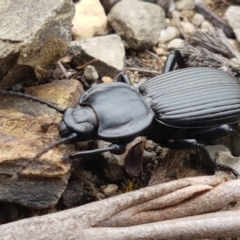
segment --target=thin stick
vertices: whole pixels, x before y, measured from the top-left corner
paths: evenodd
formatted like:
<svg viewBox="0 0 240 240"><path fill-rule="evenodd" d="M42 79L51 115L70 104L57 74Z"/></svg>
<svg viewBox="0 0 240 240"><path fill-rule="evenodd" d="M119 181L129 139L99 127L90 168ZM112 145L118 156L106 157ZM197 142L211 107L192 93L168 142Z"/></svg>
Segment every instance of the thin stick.
<svg viewBox="0 0 240 240"><path fill-rule="evenodd" d="M97 61L98 61L98 59L94 59L90 61L83 65L76 67L77 70L80 70L93 63Z"/></svg>
<svg viewBox="0 0 240 240"><path fill-rule="evenodd" d="M57 63L62 72L67 79L68 79L67 73L66 70L60 61L57 62Z"/></svg>
<svg viewBox="0 0 240 240"><path fill-rule="evenodd" d="M146 50L146 52L157 59L158 62L162 67L164 64L161 59L158 55L148 50Z"/></svg>

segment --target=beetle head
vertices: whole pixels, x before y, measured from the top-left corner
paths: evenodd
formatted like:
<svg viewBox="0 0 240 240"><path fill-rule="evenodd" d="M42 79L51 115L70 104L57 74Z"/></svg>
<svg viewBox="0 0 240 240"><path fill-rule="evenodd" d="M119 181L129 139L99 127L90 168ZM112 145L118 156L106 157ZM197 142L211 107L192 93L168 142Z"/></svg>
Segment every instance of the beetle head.
<svg viewBox="0 0 240 240"><path fill-rule="evenodd" d="M76 108L67 108L64 113L62 121L60 122L58 126L59 132L62 137L66 137L72 134L72 133L76 133L78 136L78 140L81 141L86 141L94 138L96 134L98 125L98 122L97 117L94 111L91 107L85 106L79 106Z"/></svg>

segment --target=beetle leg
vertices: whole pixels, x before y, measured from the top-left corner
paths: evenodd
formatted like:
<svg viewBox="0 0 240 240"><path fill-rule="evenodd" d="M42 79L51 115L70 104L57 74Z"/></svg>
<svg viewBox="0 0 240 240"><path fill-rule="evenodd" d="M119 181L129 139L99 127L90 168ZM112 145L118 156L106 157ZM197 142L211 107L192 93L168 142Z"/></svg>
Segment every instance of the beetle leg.
<svg viewBox="0 0 240 240"><path fill-rule="evenodd" d="M127 84L130 85L131 85L130 80L128 76L128 75L123 72L121 72L113 79L116 81L122 82Z"/></svg>
<svg viewBox="0 0 240 240"><path fill-rule="evenodd" d="M208 129L203 131L192 133L191 134L191 138L197 139L198 141L206 144L215 140L223 138L229 135L231 136L231 154L234 156L238 156L240 155L239 146L240 141L240 137L239 133L230 126L226 124L225 124L217 127Z"/></svg>
<svg viewBox="0 0 240 240"><path fill-rule="evenodd" d="M181 139L173 142L164 143L163 146L173 150L179 150L196 149L200 154L205 164L210 167L211 173L214 174L216 169L233 172L232 173L237 177L240 176L240 175L237 171L230 167L226 165L216 163L211 157L207 150L206 149L201 143L200 145L196 139Z"/></svg>
<svg viewBox="0 0 240 240"><path fill-rule="evenodd" d="M168 55L168 57L164 65L162 73L166 73L172 71L173 71L175 64L177 63L179 68L186 68L186 66L183 58L181 53L178 50Z"/></svg>
<svg viewBox="0 0 240 240"><path fill-rule="evenodd" d="M98 149L94 149L86 151L80 151L69 155L68 157L69 159L73 159L77 157L83 156L87 156L95 154L99 154L100 153L109 151L113 154L119 155L124 153L126 149L126 145L112 144L107 147Z"/></svg>

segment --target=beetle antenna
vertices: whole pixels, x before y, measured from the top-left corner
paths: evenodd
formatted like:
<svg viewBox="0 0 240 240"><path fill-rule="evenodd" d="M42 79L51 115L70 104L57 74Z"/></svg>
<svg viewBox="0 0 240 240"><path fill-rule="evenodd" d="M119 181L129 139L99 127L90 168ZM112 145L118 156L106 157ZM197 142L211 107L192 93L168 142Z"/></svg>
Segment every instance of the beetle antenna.
<svg viewBox="0 0 240 240"><path fill-rule="evenodd" d="M40 99L34 96L29 95L24 93L7 90L0 90L0 94L3 95L17 96L18 97L33 100L31 101L39 102L39 103L47 105L48 107L54 109L59 112L63 114L64 112L64 110L47 101Z"/></svg>
<svg viewBox="0 0 240 240"><path fill-rule="evenodd" d="M63 138L58 141L55 142L51 144L46 148L41 151L35 155L36 156L32 158L27 161L28 162L23 163L21 167L13 174L12 175L12 180L16 180L20 177L19 176L23 171L25 169L31 164L38 158L42 156L45 153L51 149L55 147L64 143L69 142L75 139L76 139L77 135L76 133L72 133L70 136ZM4 172L3 174L5 174Z"/></svg>

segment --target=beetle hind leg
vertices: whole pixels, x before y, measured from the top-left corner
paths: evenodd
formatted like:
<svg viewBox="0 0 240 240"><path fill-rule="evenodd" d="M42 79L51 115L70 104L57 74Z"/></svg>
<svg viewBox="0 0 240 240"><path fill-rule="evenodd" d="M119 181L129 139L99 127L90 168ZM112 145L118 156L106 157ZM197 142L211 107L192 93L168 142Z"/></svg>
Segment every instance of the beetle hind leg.
<svg viewBox="0 0 240 240"><path fill-rule="evenodd" d="M164 143L163 146L173 150L179 150L196 149L198 153L199 153L204 164L205 165L209 168L210 168L211 174L214 174L216 169L222 170L225 171L229 171L234 174L235 178L236 177L240 176L240 174L235 170L229 166L221 164L216 163L211 157L209 153L206 149L203 144L201 144L195 139L180 139L173 142Z"/></svg>

